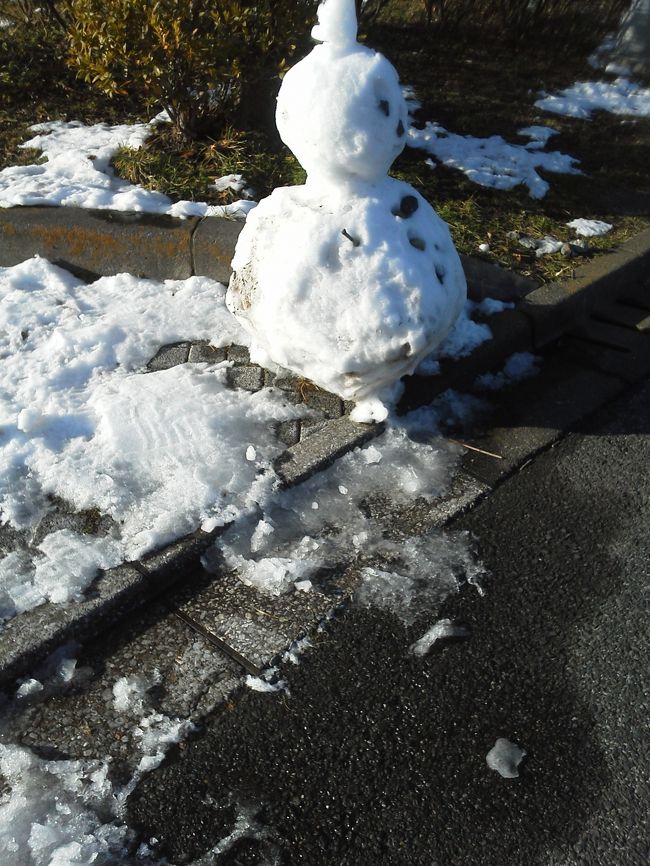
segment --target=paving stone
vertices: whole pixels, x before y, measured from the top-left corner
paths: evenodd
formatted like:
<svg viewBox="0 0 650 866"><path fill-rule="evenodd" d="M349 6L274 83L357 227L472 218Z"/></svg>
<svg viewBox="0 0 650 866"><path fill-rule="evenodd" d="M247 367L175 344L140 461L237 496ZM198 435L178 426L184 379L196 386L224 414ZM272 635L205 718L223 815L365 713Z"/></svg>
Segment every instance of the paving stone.
<svg viewBox="0 0 650 866"><path fill-rule="evenodd" d="M200 560L203 555L213 543L216 537L223 531L222 526L210 534L199 531L141 559L137 566L148 576L151 585L160 590L177 580L179 576L194 572L200 569Z"/></svg>
<svg viewBox="0 0 650 866"><path fill-rule="evenodd" d="M57 499L53 504L53 508L43 516L30 539L32 547L38 547L45 537L51 533L61 530L66 529L82 535L105 536L115 525L114 521L107 515L101 515L97 510L75 511L66 503Z"/></svg>
<svg viewBox="0 0 650 866"><path fill-rule="evenodd" d="M190 343L186 342L180 342L161 347L153 358L147 363L147 370L150 372L156 372L172 368L173 367L184 364L188 361L190 350Z"/></svg>
<svg viewBox="0 0 650 866"><path fill-rule="evenodd" d="M416 535L421 535L443 527L453 519L474 505L476 501L490 491L490 487L462 469L454 475L449 488L444 495L430 501L420 497L407 505L395 505L385 500L367 500L370 516L385 526L386 537L397 541Z"/></svg>
<svg viewBox="0 0 650 866"><path fill-rule="evenodd" d="M506 310L489 317L486 321L493 334L493 338L479 345L468 357L456 360L441 360L441 374L434 376L413 375L404 379L404 392L399 404L399 411L407 411L429 403L441 393L449 389L465 391L471 388L477 376L488 371L500 370L508 357L514 353L532 351L532 334L531 323L525 315L515 310Z"/></svg>
<svg viewBox="0 0 650 866"><path fill-rule="evenodd" d="M249 350L246 346L232 345L227 349L227 359L235 363L250 364L250 355Z"/></svg>
<svg viewBox="0 0 650 866"><path fill-rule="evenodd" d="M179 602L178 610L197 622L206 630L225 642L259 669L265 668L295 640L309 632L340 602L341 596L352 592L353 578L347 573L338 585L340 594L336 597L326 595L314 588L308 592L297 591L279 596L270 596L244 584L233 574L226 574L216 578L190 599Z"/></svg>
<svg viewBox="0 0 650 866"><path fill-rule="evenodd" d="M302 400L304 404L323 413L328 418L340 418L343 414L343 402L340 397L310 384L309 384L301 390Z"/></svg>
<svg viewBox="0 0 650 866"><path fill-rule="evenodd" d="M610 304L598 307L592 317L598 320L612 324L615 324L641 332L646 333L650 331L650 315L648 310L643 310L636 306L619 302L615 302Z"/></svg>
<svg viewBox="0 0 650 866"><path fill-rule="evenodd" d="M298 483L329 465L341 456L380 434L384 428L384 424L355 424L347 415L330 422L322 429L285 451L276 461L275 469L284 486L288 487Z"/></svg>
<svg viewBox="0 0 650 866"><path fill-rule="evenodd" d="M226 360L226 350L223 348L216 348L212 346L206 341L199 341L191 344L189 351L188 360L191 363L217 363Z"/></svg>
<svg viewBox="0 0 650 866"><path fill-rule="evenodd" d="M540 376L509 389L497 396L498 406L490 427L483 435L468 439L468 444L499 456L495 457L469 450L464 455L462 463L464 469L486 485L493 486L575 427L587 415L622 391L625 386L621 380L598 372L571 365L564 361L555 360L545 367Z"/></svg>
<svg viewBox="0 0 650 866"><path fill-rule="evenodd" d="M0 266L14 265L36 254L87 279L127 272L139 276L158 280L169 279L184 279L191 276L191 236L197 224L197 219L181 219L151 214L65 207L17 207L0 209Z"/></svg>
<svg viewBox="0 0 650 866"><path fill-rule="evenodd" d="M518 301L537 288L537 282L512 271L506 270L498 266L471 256L461 255L461 261L468 285L468 296L473 300L479 302L487 298L492 298L508 302Z"/></svg>
<svg viewBox="0 0 650 866"><path fill-rule="evenodd" d="M206 217L199 222L192 236L192 248L194 273L198 275L204 275L224 284L229 282L231 271L231 263L234 253L236 243L245 221L218 217Z"/></svg>
<svg viewBox="0 0 650 866"><path fill-rule="evenodd" d="M3 720L3 731L15 741L72 758L112 759L127 779L142 756L137 729L139 720L152 710L170 717L199 719L214 708L241 680L242 670L225 656L215 651L205 639L193 633L165 604L151 604L141 615L128 618L121 627L89 643L81 652L70 649L74 656L78 654L77 669L80 673L69 687L45 701L39 699L22 701L13 717ZM144 708L131 711L116 710L112 686L122 677L138 677L152 684L157 683L148 693ZM37 678L44 675L37 671Z"/></svg>
<svg viewBox="0 0 650 866"><path fill-rule="evenodd" d="M231 388L238 388L253 392L259 391L264 385L264 371L261 367L254 365L248 366L233 366L226 371L226 379Z"/></svg>

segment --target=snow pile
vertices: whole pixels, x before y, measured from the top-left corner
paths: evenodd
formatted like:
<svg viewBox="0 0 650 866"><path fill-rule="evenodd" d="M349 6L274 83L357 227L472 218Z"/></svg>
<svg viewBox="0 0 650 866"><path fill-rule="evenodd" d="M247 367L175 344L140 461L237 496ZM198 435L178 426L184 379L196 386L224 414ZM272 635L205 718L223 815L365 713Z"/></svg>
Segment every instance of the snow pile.
<svg viewBox="0 0 650 866"><path fill-rule="evenodd" d="M274 486L270 462L282 450L271 429L271 422L295 418L305 411L285 404L280 393L268 389L257 394L229 390L225 380L227 364L182 366L149 374L143 369L160 345L187 339L214 339L215 344L228 345L246 339L224 305L225 288L203 277L158 284L123 274L87 285L38 257L12 268L0 269L0 462L0 511L3 520L20 529L33 529L51 506L49 496L59 497L79 510L95 508L115 521L114 534L104 537L83 536L64 529L50 534L40 544L41 557L33 558L20 550L0 559L0 616L5 619L47 600L63 601L79 597L99 568L107 568L127 558L133 559L202 526L208 530L235 518ZM246 460L247 444L255 441L256 460Z"/></svg>
<svg viewBox="0 0 650 866"><path fill-rule="evenodd" d="M527 753L517 745L504 738L498 738L494 746L488 753L486 757L486 761L489 768L497 772L504 778L519 778L519 773L518 768L521 762Z"/></svg>
<svg viewBox="0 0 650 866"><path fill-rule="evenodd" d="M598 110L621 115L640 117L650 117L650 88L645 88L623 76L613 81L588 81L578 82L557 94L551 95L544 93L535 103L536 107L552 113L583 119L590 119L594 111Z"/></svg>
<svg viewBox="0 0 650 866"><path fill-rule="evenodd" d="M422 130L411 126L408 132L408 145L428 152L439 162L449 167L459 169L472 181L483 186L504 190L509 190L521 184L526 185L532 198L543 198L549 189L549 184L540 176L537 169L555 173L580 174L577 158L557 151L542 151L548 139L555 131L545 127L530 127L520 130L518 134L528 136L532 140L526 145L511 144L498 135L482 138L449 132L436 122L428 122ZM435 163L429 160L428 165L435 168Z"/></svg>
<svg viewBox="0 0 650 866"><path fill-rule="evenodd" d="M580 218L566 223L567 226L573 229L578 236L583 237L603 236L613 229L613 225L600 220L592 220Z"/></svg>
<svg viewBox="0 0 650 866"><path fill-rule="evenodd" d="M267 367L271 361L309 378L322 387L358 403L354 420L383 420L388 412L383 404L397 398L396 382L411 371L442 341L460 313L466 296L465 278L446 225L420 195L407 184L385 176L388 167L405 146L408 112L395 69L383 56L355 42L356 24L353 0L330 0L320 6L316 37L325 41L286 74L279 96L276 119L281 136L307 170L306 185L278 189L251 212L237 244L227 304L251 333L254 359Z"/></svg>
<svg viewBox="0 0 650 866"><path fill-rule="evenodd" d="M76 121L52 121L33 126L32 130L38 134L20 146L40 150L45 158L45 163L8 167L0 172L0 207L10 207L18 205L57 205L166 214L179 217L212 215L242 217L255 205L249 201L240 201L224 206L212 206L199 202L180 201L173 204L169 198L161 193L147 190L114 176L110 161L120 146L140 149L151 132L155 123L124 124L112 126L100 123L88 126ZM229 177L231 188L234 181Z"/></svg>

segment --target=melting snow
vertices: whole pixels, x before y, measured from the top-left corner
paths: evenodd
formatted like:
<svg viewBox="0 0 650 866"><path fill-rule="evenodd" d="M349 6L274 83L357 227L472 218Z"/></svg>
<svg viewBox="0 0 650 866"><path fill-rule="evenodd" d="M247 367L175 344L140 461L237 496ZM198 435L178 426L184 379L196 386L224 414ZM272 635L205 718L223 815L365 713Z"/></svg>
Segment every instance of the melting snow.
<svg viewBox="0 0 650 866"><path fill-rule="evenodd" d="M546 127L530 127L520 131L521 135L528 135L532 138L528 145L509 144L500 136L479 138L451 133L435 122L428 122L422 130L411 127L408 132L408 142L411 147L422 149L433 155L442 164L463 171L469 179L480 185L505 190L509 190L520 184L526 185L532 198L543 198L550 186L539 174L537 168L556 173L580 174L576 158L558 151L545 152L541 149L554 131L546 132ZM436 164L428 161L432 168Z"/></svg>
<svg viewBox="0 0 650 866"><path fill-rule="evenodd" d="M495 391L537 375L541 364L541 358L530 352L515 353L508 358L502 370L497 373L485 373L476 379L475 386L483 390Z"/></svg>
<svg viewBox="0 0 650 866"><path fill-rule="evenodd" d="M546 111L575 118L590 119L594 111L599 110L621 115L627 115L639 117L650 117L650 88L645 88L627 78L621 77L612 82L605 81L579 82L555 95L544 94L535 103L536 107Z"/></svg>
<svg viewBox="0 0 650 866"><path fill-rule="evenodd" d="M566 223L568 227L573 228L577 235L584 237L603 236L613 229L613 225L603 221L585 219L579 218Z"/></svg>
<svg viewBox="0 0 650 866"><path fill-rule="evenodd" d="M8 167L0 172L0 207L23 205L56 205L165 214L180 217L207 215L245 217L255 202L240 201L224 206L214 206L199 202L180 201L173 204L169 198L161 193L148 190L116 177L110 165L110 160L121 146L139 149L154 129L155 120L150 123L110 125L100 123L88 126L76 121L53 121L32 126L36 135L20 146L40 150L45 158L45 163ZM216 182L220 189L238 187L233 175Z"/></svg>
<svg viewBox="0 0 650 866"><path fill-rule="evenodd" d="M123 274L87 285L42 259L34 258L12 268L0 269L0 487L2 519L18 528L33 529L49 508L49 496L60 497L79 510L95 508L115 520L113 534L99 539L63 530L49 534L39 546L42 557L33 559L18 550L0 559L0 615L5 619L45 601L65 601L79 597L99 568L108 568L201 527L212 528L233 519L274 486L270 462L282 450L270 427L273 422L297 417L305 412L285 403L280 393L268 389L258 394L229 390L225 380L227 364L182 366L147 374L144 366L161 345L185 339L211 339L222 346L245 339L224 305L225 288L203 277L158 284ZM241 442L255 441L255 460L245 460Z"/></svg>

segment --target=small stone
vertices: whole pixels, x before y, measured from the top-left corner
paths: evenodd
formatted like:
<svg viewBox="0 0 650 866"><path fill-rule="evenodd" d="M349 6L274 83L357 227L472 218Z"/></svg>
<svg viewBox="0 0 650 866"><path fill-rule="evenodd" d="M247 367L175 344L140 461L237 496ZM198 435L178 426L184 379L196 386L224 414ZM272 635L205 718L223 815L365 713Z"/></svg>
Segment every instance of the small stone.
<svg viewBox="0 0 650 866"><path fill-rule="evenodd" d="M421 238L417 237L408 238L411 246L417 249L423 251L426 249L426 244Z"/></svg>
<svg viewBox="0 0 650 866"><path fill-rule="evenodd" d="M378 104L379 109L384 113L387 117L390 116L390 106L388 100L381 99Z"/></svg>
<svg viewBox="0 0 650 866"><path fill-rule="evenodd" d="M412 195L407 195L402 198L398 207L392 210L393 215L403 218L407 218L417 211L419 205L416 197Z"/></svg>
<svg viewBox="0 0 650 866"><path fill-rule="evenodd" d="M481 243L478 247L479 251L486 254L490 252L490 248L489 244L485 243Z"/></svg>
<svg viewBox="0 0 650 866"><path fill-rule="evenodd" d="M396 132L397 132L398 137L400 137L404 136L405 132L405 128L403 123L401 119L400 119L398 123Z"/></svg>
<svg viewBox="0 0 650 866"><path fill-rule="evenodd" d="M436 265L434 269L437 279L443 284L446 274L445 269L440 265Z"/></svg>

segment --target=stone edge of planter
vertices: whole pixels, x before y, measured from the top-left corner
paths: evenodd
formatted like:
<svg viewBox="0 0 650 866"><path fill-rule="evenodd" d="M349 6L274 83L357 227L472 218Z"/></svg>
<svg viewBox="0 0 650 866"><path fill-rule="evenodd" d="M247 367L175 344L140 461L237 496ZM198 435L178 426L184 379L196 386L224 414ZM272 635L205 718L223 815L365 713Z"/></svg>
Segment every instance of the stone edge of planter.
<svg viewBox="0 0 650 866"><path fill-rule="evenodd" d="M86 280L126 272L157 280L185 278L200 274L227 283L235 242L244 222L212 217L196 220L74 208L23 207L0 209L0 267L15 265L37 253ZM415 405L432 399L446 387L466 388L478 374L498 367L514 351L534 351L558 338L597 306L621 295L629 283L643 275L650 260L650 228L622 244L618 249L576 268L574 280L541 286L481 260L462 257L475 300L491 297L514 302L516 308L490 317L494 338L463 360L444 364L441 377L411 377L416 386L407 389L407 398ZM123 617L167 589L196 566L212 539L200 532L176 542L137 563L126 564L99 575L84 601L65 605L45 604L8 622L0 634L0 687L8 688L58 646L72 640L84 641L119 622ZM276 469L285 487L298 483L381 432L382 426L355 425L347 416L329 421L323 430L287 449L278 459Z"/></svg>

